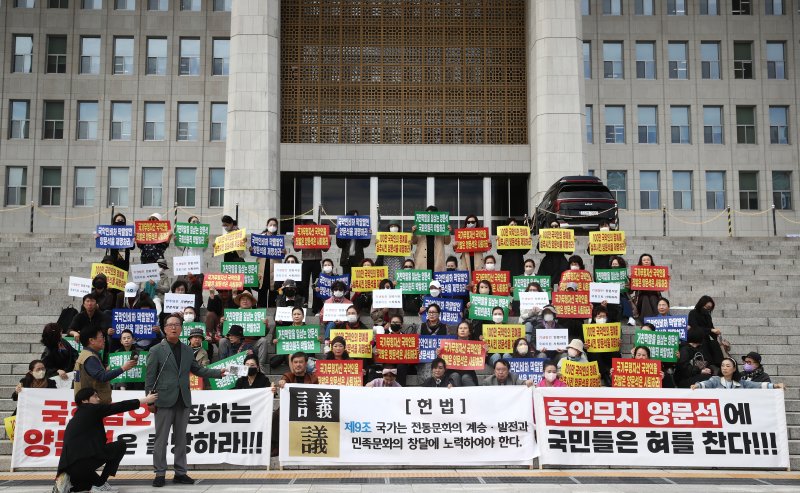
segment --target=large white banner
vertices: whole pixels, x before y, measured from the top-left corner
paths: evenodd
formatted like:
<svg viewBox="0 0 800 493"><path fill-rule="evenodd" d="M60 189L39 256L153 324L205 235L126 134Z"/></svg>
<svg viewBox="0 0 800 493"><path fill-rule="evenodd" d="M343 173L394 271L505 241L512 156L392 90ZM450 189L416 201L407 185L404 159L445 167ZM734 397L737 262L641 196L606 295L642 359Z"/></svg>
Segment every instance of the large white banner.
<svg viewBox="0 0 800 493"><path fill-rule="evenodd" d="M492 387L468 387L448 389L415 387L388 388L341 387L321 385L287 385L280 393L280 461L282 465L420 465L432 466L514 464L528 465L539 454L533 431L531 389L524 386Z"/></svg>
<svg viewBox="0 0 800 493"><path fill-rule="evenodd" d="M540 443L540 463L546 465L646 466L752 468L785 468L789 466L788 440L783 390L701 390L629 388L537 388L534 392L537 437Z"/></svg>
<svg viewBox="0 0 800 493"><path fill-rule="evenodd" d="M214 464L225 463L252 466L265 466L269 465L273 395L269 389L192 391L193 404L187 431L189 435L187 460L189 464ZM19 397L11 468L57 468L63 442L64 430L75 409L73 390L36 389L26 388ZM107 435L113 440L122 439L127 445L127 453L121 465L152 465L152 449L148 451L148 442L154 439L154 417L144 405L134 410L104 419ZM114 391L112 397L115 402L144 396L144 391ZM173 463L171 436L168 448L168 463Z"/></svg>

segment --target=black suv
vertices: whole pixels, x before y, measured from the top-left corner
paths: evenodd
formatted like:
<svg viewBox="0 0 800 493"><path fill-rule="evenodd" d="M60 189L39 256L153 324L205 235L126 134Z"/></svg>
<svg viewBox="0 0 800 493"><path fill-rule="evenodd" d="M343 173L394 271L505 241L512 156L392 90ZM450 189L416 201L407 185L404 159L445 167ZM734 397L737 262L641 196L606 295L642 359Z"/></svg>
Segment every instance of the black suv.
<svg viewBox="0 0 800 493"><path fill-rule="evenodd" d="M590 230L598 230L600 222L607 221L610 225L610 230L617 230L619 226L617 202L610 191L599 178L592 176L565 176L560 179L549 188L538 206L534 216L534 232L538 233L538 229L547 228L554 221L558 222L562 228Z"/></svg>

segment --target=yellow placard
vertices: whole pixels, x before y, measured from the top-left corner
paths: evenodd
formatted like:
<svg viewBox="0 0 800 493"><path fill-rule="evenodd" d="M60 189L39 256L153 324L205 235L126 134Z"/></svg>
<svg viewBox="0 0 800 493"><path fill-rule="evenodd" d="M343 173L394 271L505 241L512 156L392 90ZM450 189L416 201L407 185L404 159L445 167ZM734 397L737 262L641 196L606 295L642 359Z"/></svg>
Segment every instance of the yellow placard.
<svg viewBox="0 0 800 493"><path fill-rule="evenodd" d="M104 273L107 279L108 288L124 291L127 282L128 272L112 265L99 263L92 263L91 272L90 276L92 279L100 273Z"/></svg>
<svg viewBox="0 0 800 493"><path fill-rule="evenodd" d="M615 352L620 352L621 323L605 323L603 324L583 324L583 329L586 351L590 353Z"/></svg>
<svg viewBox="0 0 800 493"><path fill-rule="evenodd" d="M575 243L574 230L570 229L552 228L554 229L541 229L539 232L539 250L542 252L565 252L572 253L575 249Z"/></svg>
<svg viewBox="0 0 800 493"><path fill-rule="evenodd" d="M496 247L498 250L505 249L528 249L532 248L532 241L530 229L525 226L501 226L497 228L498 236L496 240Z"/></svg>
<svg viewBox="0 0 800 493"><path fill-rule="evenodd" d="M600 375L597 361L586 363L575 362L564 359L561 370L561 380L565 382L569 387L600 387Z"/></svg>
<svg viewBox="0 0 800 493"><path fill-rule="evenodd" d="M246 229L242 228L217 237L214 242L214 256L218 256L233 251L242 251L246 249Z"/></svg>
<svg viewBox="0 0 800 493"><path fill-rule="evenodd" d="M373 331L368 329L333 329L330 333L331 340L339 336L344 337L346 344L346 350L351 358L372 358L372 349Z"/></svg>
<svg viewBox="0 0 800 493"><path fill-rule="evenodd" d="M627 253L625 231L593 231L589 233L589 251L590 255L623 255Z"/></svg>
<svg viewBox="0 0 800 493"><path fill-rule="evenodd" d="M8 438L13 444L14 437L16 420L16 416L10 416L4 418L5 429Z"/></svg>
<svg viewBox="0 0 800 493"><path fill-rule="evenodd" d="M376 256L410 256L411 252L411 233L405 233L377 232Z"/></svg>
<svg viewBox="0 0 800 493"><path fill-rule="evenodd" d="M378 267L353 267L351 270L352 279L351 284L351 290L357 292L370 292L380 288L379 287L380 281L388 278L388 266L382 266Z"/></svg>
<svg viewBox="0 0 800 493"><path fill-rule="evenodd" d="M514 342L520 338L525 337L525 327L521 324L484 324L482 333L483 337L483 341L487 343L488 347L487 353L504 353L508 354L513 352L513 348Z"/></svg>

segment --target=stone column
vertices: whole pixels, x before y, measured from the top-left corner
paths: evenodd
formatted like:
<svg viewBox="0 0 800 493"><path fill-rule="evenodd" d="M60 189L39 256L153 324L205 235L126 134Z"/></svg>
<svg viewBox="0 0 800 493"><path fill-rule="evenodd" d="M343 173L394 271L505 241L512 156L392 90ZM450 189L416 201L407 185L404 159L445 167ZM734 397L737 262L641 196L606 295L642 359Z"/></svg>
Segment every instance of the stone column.
<svg viewBox="0 0 800 493"><path fill-rule="evenodd" d="M526 4L528 120L529 144L531 148L531 174L530 178L531 211L535 210L547 188L562 176L585 174L585 166L583 113L584 109L584 96L582 36L582 19L579 0L537 0Z"/></svg>
<svg viewBox="0 0 800 493"><path fill-rule="evenodd" d="M228 112L225 169L225 212L233 217L237 202L240 208L239 225L251 231L262 231L269 217L277 216L279 212L280 144L280 0L239 0L232 2L230 48L230 71L228 87Z"/></svg>

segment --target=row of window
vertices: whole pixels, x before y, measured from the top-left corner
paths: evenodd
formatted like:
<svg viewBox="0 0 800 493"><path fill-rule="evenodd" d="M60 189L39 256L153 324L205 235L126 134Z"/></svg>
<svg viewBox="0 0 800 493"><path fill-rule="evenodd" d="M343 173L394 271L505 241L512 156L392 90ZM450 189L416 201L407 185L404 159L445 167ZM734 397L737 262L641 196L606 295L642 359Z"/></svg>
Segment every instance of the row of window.
<svg viewBox="0 0 800 493"><path fill-rule="evenodd" d="M639 172L639 209L660 209L662 204L660 171L643 171ZM693 171L672 171L672 181L671 186L673 197L672 208L680 210L694 210ZM728 204L726 188L726 171L705 171L705 184L706 210L724 210ZM759 193L759 171L738 171L739 187L739 200L738 207L742 210L757 210L761 208ZM785 210L792 209L791 171L772 171L772 204L776 209ZM607 185L618 202L619 208L624 209L629 208L628 195L628 172L619 170L607 171Z"/></svg>
<svg viewBox="0 0 800 493"><path fill-rule="evenodd" d="M689 46L686 41L667 41L667 63L668 79L685 80L690 79ZM658 78L657 67L657 50L655 41L635 41L635 79L654 80ZM624 43L620 41L602 41L603 65L603 79L625 79ZM701 41L699 46L701 79L718 80L722 79L723 71L721 67L721 43L717 41ZM754 60L754 41L733 41L733 79L755 79ZM786 41L766 41L766 79L787 79L786 54ZM583 49L584 78L589 79L593 78L591 41L584 41Z"/></svg>
<svg viewBox="0 0 800 493"><path fill-rule="evenodd" d="M74 182L73 205L77 207L91 207L97 205L96 181L97 168L93 167L75 167L74 172ZM110 167L107 173L107 206L128 207L130 199L129 186L131 182L130 169L126 167ZM163 168L153 167L144 167L141 172L141 207L163 208ZM29 204L28 191L28 167L8 166L6 170L6 183L5 206L20 206ZM41 171L39 197L39 206L62 206L62 167L42 167ZM195 207L197 202L197 168L176 168L175 173L175 201L179 207ZM210 168L209 172L208 187L208 207L224 207L224 168Z"/></svg>
<svg viewBox="0 0 800 493"><path fill-rule="evenodd" d="M627 140L626 133L626 109L624 105L604 105L603 110L604 140L605 144L625 144ZM692 127L690 106L672 104L669 108L669 142L673 144L692 144ZM659 144L658 105L638 105L636 109L636 132L638 144ZM725 144L725 140L723 106L702 106L703 128L703 144ZM735 110L736 144L757 144L756 119L756 106L736 105ZM790 144L789 134L789 106L769 106L769 132L770 144L786 145ZM586 143L594 144L593 105L587 105L585 109Z"/></svg>
<svg viewBox="0 0 800 493"><path fill-rule="evenodd" d="M198 102L178 102L177 107L177 126L175 138L179 141L200 141L200 124L202 120ZM164 141L167 135L166 102L144 102L144 112L143 141ZM132 101L112 101L110 109L110 125L108 139L112 141L130 141L132 137ZM76 140L96 140L100 138L98 134L100 111L98 101L77 101ZM30 139L31 118L31 100L11 100L9 104L9 139ZM43 101L42 140L64 139L64 123L65 105L64 101ZM225 141L227 130L227 103L210 103L210 141Z"/></svg>
<svg viewBox="0 0 800 493"><path fill-rule="evenodd" d="M56 9L65 9L69 8L69 0L13 0L15 8L35 8L37 3L46 5L47 8ZM169 0L142 0L141 3L145 4L148 11L169 11ZM136 0L108 0L108 4L113 4L113 9L121 11L136 11ZM181 11L191 11L196 12L202 10L202 0L176 0ZM103 10L103 0L74 0L79 4L81 9L86 10ZM218 12L231 12L232 0L212 0L212 10Z"/></svg>
<svg viewBox="0 0 800 493"><path fill-rule="evenodd" d="M110 73L114 75L133 75L135 70L135 36L114 36L113 41L113 52ZM80 36L78 74L99 75L102 69L102 40L100 36ZM168 73L169 50L167 37L146 37L145 74L162 76ZM180 37L179 42L179 76L199 76L201 72L201 39L196 37ZM13 34L13 53L10 69L12 73L32 73L34 65L34 37L29 34ZM45 73L52 74L67 73L68 55L68 37L64 35L47 35ZM212 38L211 76L229 76L229 62L230 42L229 38Z"/></svg>
<svg viewBox="0 0 800 493"><path fill-rule="evenodd" d="M641 16L654 16L660 11L656 8L657 4L666 5L665 13L669 16L683 16L695 13L702 15L720 15L722 0L697 0L693 2L689 0L668 0L664 1L648 0L634 0L634 15ZM730 0L730 14L735 16L742 15L755 15L757 0ZM623 0L599 0L602 15L613 16L623 16ZM787 0L763 0L764 9L763 13L769 16L786 14ZM582 15L587 16L592 14L591 0L582 0Z"/></svg>

